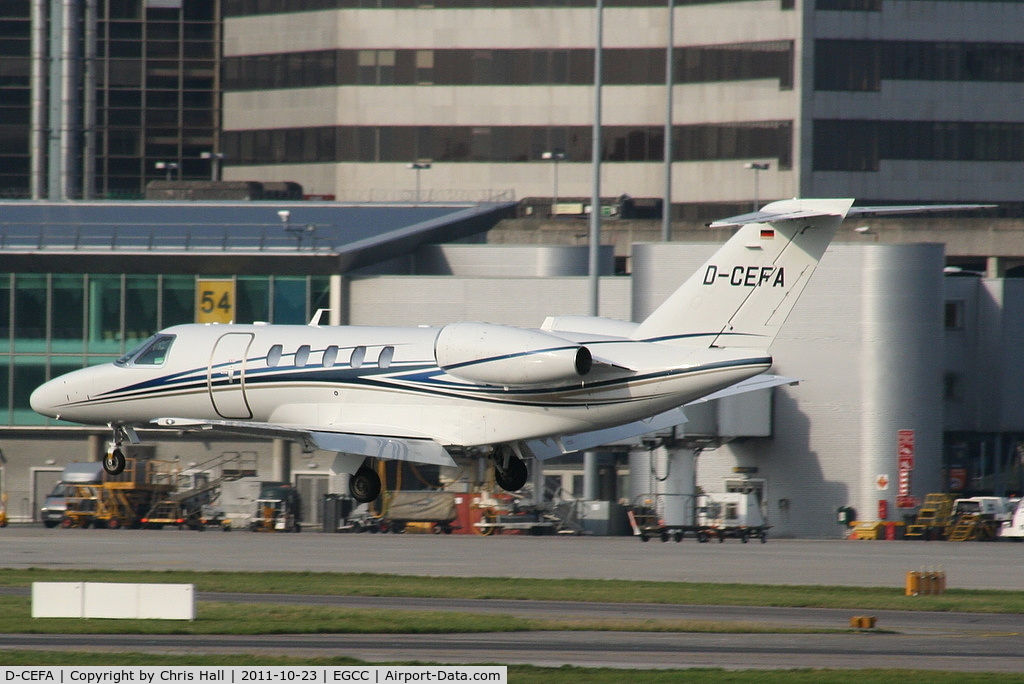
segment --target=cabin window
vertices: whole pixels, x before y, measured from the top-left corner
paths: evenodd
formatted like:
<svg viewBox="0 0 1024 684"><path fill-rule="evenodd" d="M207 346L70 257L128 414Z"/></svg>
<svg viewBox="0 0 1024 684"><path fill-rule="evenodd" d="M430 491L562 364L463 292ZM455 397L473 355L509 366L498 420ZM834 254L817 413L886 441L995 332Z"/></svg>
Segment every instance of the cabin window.
<svg viewBox="0 0 1024 684"><path fill-rule="evenodd" d="M336 362L338 353L338 347L333 345L326 348L323 354L322 363L322 367L329 368L334 366Z"/></svg>
<svg viewBox="0 0 1024 684"><path fill-rule="evenodd" d="M310 354L310 345L302 345L296 350L295 357L295 367L305 367L308 362Z"/></svg>
<svg viewBox="0 0 1024 684"><path fill-rule="evenodd" d="M267 355L266 362L268 367L276 367L280 362L282 357L283 351L282 345L276 344L271 347Z"/></svg>
<svg viewBox="0 0 1024 684"><path fill-rule="evenodd" d="M352 368L360 368L362 365L365 358L366 348L362 346L358 346L353 348L350 360L350 364Z"/></svg>
<svg viewBox="0 0 1024 684"><path fill-rule="evenodd" d="M393 359L395 350L393 346L385 346L381 351L378 358L378 366L384 369L389 368Z"/></svg>

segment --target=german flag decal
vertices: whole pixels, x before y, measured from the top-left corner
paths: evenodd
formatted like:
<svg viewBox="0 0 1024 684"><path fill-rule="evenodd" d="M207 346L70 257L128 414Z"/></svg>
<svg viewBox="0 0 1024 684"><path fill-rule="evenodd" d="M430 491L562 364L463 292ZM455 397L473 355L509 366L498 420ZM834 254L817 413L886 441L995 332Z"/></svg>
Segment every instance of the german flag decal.
<svg viewBox="0 0 1024 684"><path fill-rule="evenodd" d="M761 239L774 239L775 233L773 229L767 228L769 229L761 229L760 234Z"/></svg>

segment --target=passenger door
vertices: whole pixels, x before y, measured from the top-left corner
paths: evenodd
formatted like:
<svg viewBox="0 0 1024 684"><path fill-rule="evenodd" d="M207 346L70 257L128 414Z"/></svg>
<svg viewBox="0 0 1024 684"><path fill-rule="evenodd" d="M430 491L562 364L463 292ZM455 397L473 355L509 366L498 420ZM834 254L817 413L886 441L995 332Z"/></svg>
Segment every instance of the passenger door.
<svg viewBox="0 0 1024 684"><path fill-rule="evenodd" d="M253 417L246 397L245 376L246 360L254 335L250 333L226 333L219 338L211 355L208 371L208 388L213 406L218 415L227 419L245 419Z"/></svg>

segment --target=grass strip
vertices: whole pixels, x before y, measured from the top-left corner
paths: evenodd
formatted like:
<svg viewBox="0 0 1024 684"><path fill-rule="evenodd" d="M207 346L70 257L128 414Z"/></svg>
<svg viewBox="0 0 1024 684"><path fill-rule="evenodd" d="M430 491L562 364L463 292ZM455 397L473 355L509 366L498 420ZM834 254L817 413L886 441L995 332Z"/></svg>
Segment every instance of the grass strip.
<svg viewBox="0 0 1024 684"><path fill-rule="evenodd" d="M354 573L277 572L253 573L231 572L71 570L29 569L6 569L0 576L0 586L29 587L33 581L73 581L171 583L191 583L204 592L278 593L315 595L415 597L419 598L520 599L596 602L829 608L863 610L915 610L957 612L1024 613L1024 592L1007 591L951 589L941 596L905 596L903 588L728 584L610 580L565 580L518 578L463 578Z"/></svg>
<svg viewBox="0 0 1024 684"><path fill-rule="evenodd" d="M219 602L198 602L196 621L58 618L32 619L29 597L0 597L0 633L65 634L139 634L194 635L230 634L245 635L268 634L434 634L533 631L626 631L748 634L761 633L846 633L853 630L781 627L751 622L683 620L658 620L645 618L579 619L524 618L497 613L489 614L440 611L412 611L281 604L260 604L256 619L251 605Z"/></svg>

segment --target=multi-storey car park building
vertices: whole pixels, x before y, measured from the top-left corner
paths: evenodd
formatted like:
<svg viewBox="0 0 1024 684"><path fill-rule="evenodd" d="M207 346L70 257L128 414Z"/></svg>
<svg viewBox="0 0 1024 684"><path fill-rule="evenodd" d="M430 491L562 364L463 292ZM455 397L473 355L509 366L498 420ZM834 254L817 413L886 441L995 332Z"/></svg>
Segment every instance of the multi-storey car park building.
<svg viewBox="0 0 1024 684"><path fill-rule="evenodd" d="M299 181L310 194L348 200L396 198L420 186L423 198L590 197L596 22L594 2L517 0L141 0L9 0L0 11L0 194L10 197L118 197L142 195L148 181L167 178L206 179L219 173L232 180ZM997 201L1008 214L1019 215L1024 147L1024 47L1017 28L1024 19L1021 3L938 0L676 0L672 9L671 198L676 218L712 218L735 213L758 201L796 196L855 196L870 202ZM670 26L667 2L607 0L602 16L602 196L665 197L666 50ZM409 169L410 162L430 160L430 169Z"/></svg>
<svg viewBox="0 0 1024 684"><path fill-rule="evenodd" d="M1024 177L1024 45L1017 29L1024 19L1021 3L935 0L675 0L672 15L671 199L676 217L712 218L748 208L753 201L798 196L855 196L870 202L996 201L1019 214L1019 188ZM431 197L513 190L517 197L590 197L596 11L592 2L518 0L307 0L284 3L224 0L224 149L231 179L297 180L310 192L348 199L382 197L414 185L410 162L430 159L432 168L415 174ZM665 182L666 60L669 18L666 2L607 0L603 14L602 195L663 198Z"/></svg>

